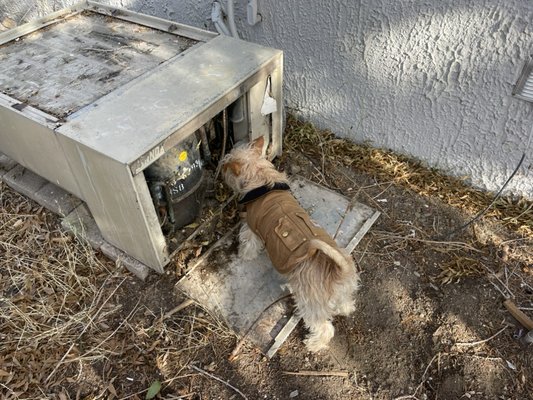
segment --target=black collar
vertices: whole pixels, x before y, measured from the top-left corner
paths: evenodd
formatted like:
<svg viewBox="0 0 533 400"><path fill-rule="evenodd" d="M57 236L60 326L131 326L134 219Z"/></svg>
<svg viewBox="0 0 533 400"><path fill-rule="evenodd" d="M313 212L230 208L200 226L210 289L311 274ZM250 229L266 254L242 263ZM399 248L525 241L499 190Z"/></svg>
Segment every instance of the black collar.
<svg viewBox="0 0 533 400"><path fill-rule="evenodd" d="M267 185L259 187L250 191L243 196L238 202L238 204L245 204L255 200L263 196L272 191L283 191L290 190L289 184L284 183L276 183L271 187L267 186Z"/></svg>

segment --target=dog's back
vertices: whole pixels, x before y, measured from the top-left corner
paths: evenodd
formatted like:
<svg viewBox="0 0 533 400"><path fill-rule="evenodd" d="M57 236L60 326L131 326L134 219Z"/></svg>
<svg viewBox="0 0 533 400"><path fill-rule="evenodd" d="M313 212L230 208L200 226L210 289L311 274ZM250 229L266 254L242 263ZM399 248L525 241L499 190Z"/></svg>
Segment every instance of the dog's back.
<svg viewBox="0 0 533 400"><path fill-rule="evenodd" d="M338 247L335 242L326 231L314 223L306 212L287 189L278 191L272 191L253 201L246 204L246 219L249 226L263 241L272 263L280 273L286 274L293 270L296 265L306 259L311 257L319 250L341 262L340 253L333 250Z"/></svg>

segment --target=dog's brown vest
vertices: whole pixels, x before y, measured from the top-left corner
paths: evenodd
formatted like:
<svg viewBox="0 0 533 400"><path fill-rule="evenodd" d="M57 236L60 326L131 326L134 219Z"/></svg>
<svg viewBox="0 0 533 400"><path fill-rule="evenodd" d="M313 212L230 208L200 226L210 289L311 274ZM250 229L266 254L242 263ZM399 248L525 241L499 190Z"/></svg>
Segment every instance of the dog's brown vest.
<svg viewBox="0 0 533 400"><path fill-rule="evenodd" d="M254 200L244 203L246 207L246 220L252 231L258 235L263 241L269 256L276 269L283 274L291 272L296 264L315 254L317 250L309 245L312 239L319 239L336 248L336 244L326 231L312 222L308 214L298 203L288 190L273 190Z"/></svg>

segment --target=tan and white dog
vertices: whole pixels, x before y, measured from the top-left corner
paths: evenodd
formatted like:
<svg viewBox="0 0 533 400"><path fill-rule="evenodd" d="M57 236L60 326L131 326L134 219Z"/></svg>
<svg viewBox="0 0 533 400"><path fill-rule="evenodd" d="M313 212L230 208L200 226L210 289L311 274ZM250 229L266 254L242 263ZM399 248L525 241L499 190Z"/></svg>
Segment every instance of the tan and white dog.
<svg viewBox="0 0 533 400"><path fill-rule="evenodd" d="M289 191L287 175L276 170L272 163L263 156L264 138L260 137L249 144L235 148L222 159L222 170L225 181L239 196L239 203L244 205L247 213L239 234L239 256L246 260L254 259L265 248L275 268L287 278L296 303L298 315L302 317L309 333L305 341L309 351L317 351L326 348L334 333L332 320L335 315L348 315L355 310L354 295L359 285L359 278L352 257L337 246L334 240L321 228L315 224Z"/></svg>

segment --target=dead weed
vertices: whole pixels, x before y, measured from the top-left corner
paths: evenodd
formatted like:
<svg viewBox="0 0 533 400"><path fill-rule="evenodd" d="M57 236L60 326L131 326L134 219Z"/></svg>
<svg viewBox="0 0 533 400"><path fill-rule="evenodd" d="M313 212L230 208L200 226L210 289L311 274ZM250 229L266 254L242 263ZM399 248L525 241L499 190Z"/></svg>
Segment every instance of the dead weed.
<svg viewBox="0 0 533 400"><path fill-rule="evenodd" d="M387 150L374 148L363 144L358 144L336 137L330 131L317 129L310 123L300 121L290 115L287 124L287 132L284 143L288 152L296 151L318 160L322 170L326 164L337 163L352 167L359 171L368 173L380 182L391 182L408 188L423 196L434 197L449 205L472 215L476 214L488 206L494 198L491 194L477 190L467 184L466 179L460 179L448 176L435 169L426 167L419 161ZM533 202L523 198L515 198L508 196L499 198L487 212L485 218L494 220L523 236L533 239Z"/></svg>

